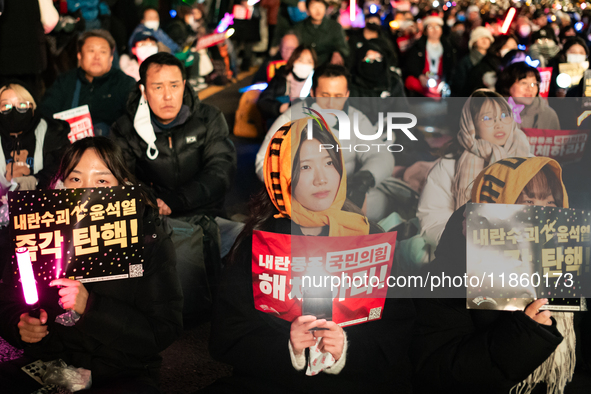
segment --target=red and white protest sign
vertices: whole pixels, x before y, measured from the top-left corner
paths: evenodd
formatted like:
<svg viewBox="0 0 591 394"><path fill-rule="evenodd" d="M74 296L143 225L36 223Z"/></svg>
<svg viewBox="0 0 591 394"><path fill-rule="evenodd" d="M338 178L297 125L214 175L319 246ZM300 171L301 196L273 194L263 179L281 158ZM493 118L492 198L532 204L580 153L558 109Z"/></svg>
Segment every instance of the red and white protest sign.
<svg viewBox="0 0 591 394"><path fill-rule="evenodd" d="M544 129L524 128L523 130L527 137L530 144L530 152L536 156L550 157L562 164L580 161L583 155L586 142L588 138L589 130L554 130Z"/></svg>
<svg viewBox="0 0 591 394"><path fill-rule="evenodd" d="M75 108L57 113L53 115L54 119L66 120L70 125L70 133L67 135L71 143L84 138L94 136L93 126L88 104Z"/></svg>
<svg viewBox="0 0 591 394"><path fill-rule="evenodd" d="M539 96L544 98L548 98L551 78L552 74L552 67L546 67L542 68L538 68L538 69L540 76Z"/></svg>
<svg viewBox="0 0 591 394"><path fill-rule="evenodd" d="M255 308L290 322L301 315L305 289L318 287L321 280L332 293L326 299L332 303L332 320L342 326L357 324L381 318L388 287L386 282L392 267L396 238L396 232L360 236L338 237L313 237L253 231L252 266L253 290Z"/></svg>
<svg viewBox="0 0 591 394"><path fill-rule="evenodd" d="M208 48L218 44L224 42L226 38L226 32L221 32L223 33L215 33L204 36L199 39L196 45L196 50L198 50Z"/></svg>

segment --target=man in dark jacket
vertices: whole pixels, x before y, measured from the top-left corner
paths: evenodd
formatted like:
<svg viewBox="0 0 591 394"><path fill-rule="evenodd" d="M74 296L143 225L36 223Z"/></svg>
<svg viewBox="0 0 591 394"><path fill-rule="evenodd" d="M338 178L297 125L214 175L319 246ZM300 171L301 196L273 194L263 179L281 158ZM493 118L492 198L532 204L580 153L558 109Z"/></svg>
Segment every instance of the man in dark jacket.
<svg viewBox="0 0 591 394"><path fill-rule="evenodd" d="M309 17L295 25L293 29L300 39L300 44L307 44L312 46L317 53L319 66L329 62L344 65L344 59L349 56L349 47L346 41L344 32L341 26L335 21L325 17L327 5L323 0L306 0Z"/></svg>
<svg viewBox="0 0 591 394"><path fill-rule="evenodd" d="M228 137L228 127L221 111L211 106L201 103L185 81L185 71L180 61L170 54L158 53L145 60L140 67L140 89L132 94L126 112L112 127L111 136L122 149L130 170L135 174L140 182L152 187L161 214L175 218L202 215L218 217L223 215L224 197L230 186L231 179L236 167L236 154L234 146Z"/></svg>
<svg viewBox="0 0 591 394"><path fill-rule="evenodd" d="M42 114L50 118L56 113L88 104L94 128L95 135L106 135L111 124L124 113L128 97L135 84L135 80L124 73L120 70L112 68L113 56L115 48L115 41L107 31L101 30L94 30L82 34L77 42L79 67L59 77L47 92L39 108Z"/></svg>

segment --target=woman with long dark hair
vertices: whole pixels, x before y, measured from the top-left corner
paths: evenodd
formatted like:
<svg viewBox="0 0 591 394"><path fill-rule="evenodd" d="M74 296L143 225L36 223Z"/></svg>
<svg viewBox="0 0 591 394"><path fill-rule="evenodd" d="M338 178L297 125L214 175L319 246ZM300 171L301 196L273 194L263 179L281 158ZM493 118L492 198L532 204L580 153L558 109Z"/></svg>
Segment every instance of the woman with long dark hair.
<svg viewBox="0 0 591 394"><path fill-rule="evenodd" d="M39 359L48 360L62 359L69 365L90 370L92 375L92 388L113 392L125 389L135 393L157 393L158 371L162 361L159 354L182 333L182 294L175 266L175 253L172 243L162 227L155 208L147 204L143 217L143 276L125 279L84 283L66 278L54 279L48 286L39 286L40 318L30 317L21 295L15 293L14 276L12 272L5 273L0 289L0 335L14 346L26 349L22 358L0 364L0 380L4 391L12 393L31 393L31 383L37 383L18 368ZM55 188L97 188L124 185L137 185L126 167L120 148L106 137L89 137L73 143L66 150L54 182ZM69 310L76 324L64 325L55 319Z"/></svg>
<svg viewBox="0 0 591 394"><path fill-rule="evenodd" d="M307 139L307 118L286 125L277 132L265 158L265 173L266 189L252 200L252 215L235 245L219 291L213 317L210 350L214 357L233 366L233 376L210 386L211 392L238 390L252 392L351 392L362 390L370 380L373 388L379 391L396 387L399 392L409 393L407 343L414 318L414 309L409 300L387 299L382 319L355 326L340 327L333 322L307 315L298 317L292 323L255 310L252 289L252 230L314 236L357 236L379 231L379 227L371 225L355 206L346 200L346 175L341 154L333 149L320 149L321 144L338 144L331 132L313 123L313 139ZM336 362L312 378L304 373L309 350L316 345L321 352L330 353ZM311 328L323 328L317 332Z"/></svg>

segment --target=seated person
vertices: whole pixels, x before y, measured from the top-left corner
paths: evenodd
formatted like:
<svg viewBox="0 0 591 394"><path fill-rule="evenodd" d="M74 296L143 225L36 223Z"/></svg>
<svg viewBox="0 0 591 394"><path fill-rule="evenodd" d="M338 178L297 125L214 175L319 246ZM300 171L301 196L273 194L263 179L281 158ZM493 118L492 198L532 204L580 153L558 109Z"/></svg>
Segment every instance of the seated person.
<svg viewBox="0 0 591 394"><path fill-rule="evenodd" d="M134 38L139 33L149 31L155 39L159 46L160 51L175 53L181 49L178 44L167 35L160 27L160 17L157 9L153 7L145 7L142 13L142 18L139 25L135 28L130 37L128 44L130 51L134 46Z"/></svg>
<svg viewBox="0 0 591 394"><path fill-rule="evenodd" d="M345 34L341 26L335 21L325 17L326 13L327 5L324 0L307 0L306 3L309 17L295 25L293 29L300 39L300 44L309 45L313 47L317 53L319 66L329 62L336 64L344 65L346 59L350 53L348 44L346 43Z"/></svg>
<svg viewBox="0 0 591 394"><path fill-rule="evenodd" d="M292 323L254 309L252 282L252 230L312 236L356 236L382 231L377 226L370 224L355 205L346 200L346 172L342 155L335 150L325 150L318 154L321 143L336 144L334 136L327 130L313 123L313 139L307 140L307 117L288 124L276 133L265 159L266 190L262 190L251 202L252 216L235 244L220 287L212 321L210 351L213 357L234 366L233 376L215 383L209 388L209 392L358 392L367 388L367 382L372 381L372 390L379 392L390 390L395 386L398 392L409 393L407 341L400 338L409 338L414 318L413 304L407 299L387 298L382 319L354 326L341 327L334 322L308 315L298 317ZM336 362L312 377L305 374L309 353L317 347L319 351L332 356ZM299 145L292 156L292 142ZM319 188L326 191L321 197L318 193ZM313 328L323 328L319 331L309 331Z"/></svg>
<svg viewBox="0 0 591 394"><path fill-rule="evenodd" d="M515 121L512 110L506 100L497 93L486 89L479 89L465 102L462 112L459 131L457 137L444 147L441 157L430 172L420 198L417 213L421 226L422 235L430 246L432 256L438 244L446 224L453 212L466 203L469 199L469 195L475 175L489 164L508 157L530 155L530 146L526 136Z"/></svg>
<svg viewBox="0 0 591 394"><path fill-rule="evenodd" d="M133 35L130 40L131 43L130 50L132 57L124 53L120 58L120 69L128 75L138 81L140 80L139 71L139 67L143 61L152 55L158 53L158 41L150 30L143 30Z"/></svg>
<svg viewBox="0 0 591 394"><path fill-rule="evenodd" d="M394 169L394 156L386 149L373 148L368 151L363 149L355 150L354 145L368 142L361 139L351 132L351 140L345 144L342 140L344 162L349 175L347 180L348 192L347 197L360 208L366 207L366 216L371 220L378 221L390 214L393 210L387 189L378 188L384 182L389 182ZM351 120L357 115L359 120L359 129L366 135L375 134L376 129L363 113L348 103L349 91L349 73L344 66L329 64L319 67L314 73L310 95L317 99L297 103L277 119L270 128L257 154L255 164L255 170L259 178L264 181L263 174L263 166L265 153L276 131L286 122L293 121L305 116L304 107L310 107L315 110L344 110ZM328 114L324 115L329 127L335 127L337 122L336 116Z"/></svg>
<svg viewBox="0 0 591 394"><path fill-rule="evenodd" d="M125 112L125 106L129 95L135 84L135 80L118 69L112 68L113 56L115 48L115 42L110 34L104 30L94 30L82 34L78 39L77 46L79 67L65 74L61 75L47 91L39 108L40 112L50 119L56 113L88 104L95 135L107 135L109 128L113 122Z"/></svg>
<svg viewBox="0 0 591 394"><path fill-rule="evenodd" d="M181 335L182 329L181 311L183 299L175 268L174 246L160 224L155 207L147 205L143 219L144 245L143 277L89 283L63 278L53 280L48 287L39 287L40 318L31 317L21 294L15 294L15 274L11 271L5 270L0 290L0 336L16 347L25 349L24 357L0 364L0 379L3 391L11 393L30 393L40 386L19 368L39 359L46 361L61 359L77 368L84 368L92 371L92 389L103 389L107 392L119 392L156 393L157 377L161 362L159 354ZM120 150L113 142L103 137L88 137L68 146L54 181L57 188L96 188L135 183L133 175L129 173ZM74 312L75 325L65 326L55 321L56 317L64 313L64 309Z"/></svg>
<svg viewBox="0 0 591 394"><path fill-rule="evenodd" d="M560 126L559 119L555 110L550 107L547 100L539 96L539 88L541 80L539 71L535 68L524 62L515 62L504 69L499 75L495 86L497 92L507 98L512 97L516 105L524 105L523 109L519 112L521 121L520 128L532 128L560 130Z"/></svg>
<svg viewBox="0 0 591 394"><path fill-rule="evenodd" d="M317 62L316 54L313 48L301 44L292 54L286 65L279 69L265 90L261 92L257 102L257 106L269 126L276 120L278 116L286 112L289 108L290 104L300 99L302 90L310 74L313 72Z"/></svg>
<svg viewBox="0 0 591 394"><path fill-rule="evenodd" d="M591 355L580 346L580 341L587 339L588 330L577 329L572 312L554 312L538 310L549 301L541 298L533 302L522 311L503 311L466 309L466 298L416 299L418 326L414 349L415 367L414 392L419 394L444 392L465 393L508 393L512 392L531 393L584 393L588 391L591 375L587 368L586 383L576 385L578 378L576 372L572 384L568 384L575 370L575 360L582 368ZM554 207L568 207L568 198L561 177L561 168L555 160L543 157L531 157L514 167L501 162L488 166L475 178L470 201L476 203L518 204ZM432 274L462 275L466 273L465 205L455 211L447 224L436 252L436 259L424 268ZM485 180L492 177L502 183L504 187L485 187ZM575 340L575 331L583 334ZM507 158L509 162L520 158Z"/></svg>
<svg viewBox="0 0 591 394"><path fill-rule="evenodd" d="M180 218L198 215L206 215L216 219L221 228L223 246L222 257L228 252L239 230L234 222L221 218L224 213L224 197L230 186L230 181L236 168L236 154L234 146L228 137L229 131L223 114L219 109L200 102L197 96L185 81L185 69L176 57L167 53L159 53L148 58L140 67L140 86L131 96L127 113L118 119L111 129L111 137L122 149L126 164L142 184L150 185L158 205L160 214L174 218ZM228 227L229 234L223 230Z"/></svg>
<svg viewBox="0 0 591 394"><path fill-rule="evenodd" d="M33 190L37 188L47 188L53 175L59 166L59 162L64 150L69 144L68 135L70 128L66 122L43 116L37 109L36 103L29 91L18 82L0 85L0 139L2 147L0 151L0 189L6 191L13 180L19 185L19 190Z"/></svg>
<svg viewBox="0 0 591 394"><path fill-rule="evenodd" d="M269 59L265 60L254 75L251 82L253 84L263 82L270 82L280 67L286 64L293 52L299 45L298 37L293 32L288 32L283 37L280 44L279 51Z"/></svg>
<svg viewBox="0 0 591 394"><path fill-rule="evenodd" d="M382 21L380 15L376 13L374 14L367 14L365 21L365 28L357 30L353 30L347 35L349 36L348 43L352 57L348 63L355 68L355 64L359 57L357 52L370 42L379 47L378 51L382 53L386 58L387 63L395 69L398 65L396 51L392 42L382 28Z"/></svg>

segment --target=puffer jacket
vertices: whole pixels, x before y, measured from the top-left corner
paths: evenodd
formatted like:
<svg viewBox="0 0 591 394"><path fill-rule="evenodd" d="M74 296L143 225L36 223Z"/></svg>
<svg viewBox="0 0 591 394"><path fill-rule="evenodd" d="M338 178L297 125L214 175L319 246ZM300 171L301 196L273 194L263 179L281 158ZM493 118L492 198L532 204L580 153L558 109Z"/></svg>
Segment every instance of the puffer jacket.
<svg viewBox="0 0 591 394"><path fill-rule="evenodd" d="M190 114L186 121L161 132L156 132L156 146L159 152L156 159L152 160L147 157L147 145L134 129L133 120L139 104L140 96L139 90L132 93L125 115L118 119L112 127L110 136L122 149L129 168L141 183L151 187L155 196L161 199L170 207L173 217L203 214L214 216L223 215L224 197L230 186L232 177L236 167L236 152L233 144L228 137L229 133L227 124L221 111L214 107L200 102L187 83L185 90L183 104L190 108Z"/></svg>

